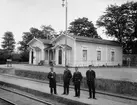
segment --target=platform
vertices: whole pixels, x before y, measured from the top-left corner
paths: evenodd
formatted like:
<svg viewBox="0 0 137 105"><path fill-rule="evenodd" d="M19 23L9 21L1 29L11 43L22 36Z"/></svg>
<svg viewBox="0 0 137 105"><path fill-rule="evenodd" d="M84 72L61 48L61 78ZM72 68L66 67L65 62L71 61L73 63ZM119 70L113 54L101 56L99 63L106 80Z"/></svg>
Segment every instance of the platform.
<svg viewBox="0 0 137 105"><path fill-rule="evenodd" d="M119 102L115 100L115 101L107 99L108 98L103 98L103 97L97 94L96 96L97 100L93 99L88 99L88 92L85 91L81 91L81 93L80 98L76 97L74 97L74 89L70 89L70 94L68 95L61 95L63 92L63 87L59 86L57 86L57 91L58 95L56 96L61 97L62 97L64 101L65 99L69 100L68 99L71 101L72 100L80 102L91 105L131 105L123 102ZM35 81L30 81L29 79L27 80L26 78L26 80L19 78L18 79L7 75L0 75L0 81L4 81L4 82L16 85L23 87L24 87L35 90L45 93L49 93L50 95L50 90L48 84L44 83L37 82Z"/></svg>

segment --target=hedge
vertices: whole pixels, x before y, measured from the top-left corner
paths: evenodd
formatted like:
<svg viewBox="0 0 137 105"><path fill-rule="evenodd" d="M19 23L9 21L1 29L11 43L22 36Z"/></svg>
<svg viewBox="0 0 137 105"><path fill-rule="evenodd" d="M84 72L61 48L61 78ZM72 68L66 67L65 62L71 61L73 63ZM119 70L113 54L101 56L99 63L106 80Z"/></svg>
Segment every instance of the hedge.
<svg viewBox="0 0 137 105"><path fill-rule="evenodd" d="M104 91L112 93L123 94L129 96L133 96L137 97L137 84L136 82L122 81L107 79L97 78L96 81L96 89L102 91ZM15 70L15 75L25 77L36 79L43 80L48 80L47 78L47 74L49 73L41 72L33 71L19 70ZM57 74L57 81L58 83L62 83L63 82L62 78L62 74ZM87 88L86 80L85 76L82 81L81 87L83 88ZM71 83L72 85L72 82Z"/></svg>
<svg viewBox="0 0 137 105"><path fill-rule="evenodd" d="M22 70L15 70L15 75L25 77L36 79L40 80L44 80L48 78L45 77L47 77L47 73L42 72L38 72L34 71L36 72Z"/></svg>
<svg viewBox="0 0 137 105"><path fill-rule="evenodd" d="M0 68L0 73L4 73L7 74L11 72L12 72L11 68L7 69L8 68Z"/></svg>

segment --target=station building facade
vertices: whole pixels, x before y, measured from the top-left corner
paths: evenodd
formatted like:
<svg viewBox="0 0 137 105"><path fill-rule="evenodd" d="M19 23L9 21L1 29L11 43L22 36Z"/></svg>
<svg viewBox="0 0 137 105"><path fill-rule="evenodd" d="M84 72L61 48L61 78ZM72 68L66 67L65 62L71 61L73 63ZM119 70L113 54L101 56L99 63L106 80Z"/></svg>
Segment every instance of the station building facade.
<svg viewBox="0 0 137 105"><path fill-rule="evenodd" d="M73 67L76 66L86 66L90 65L97 66L113 66L122 65L122 57L123 55L122 46L118 43L114 41L105 40L93 38L79 36L71 35L61 35L55 39L51 41L46 39L34 38L28 43L29 47L29 64L33 64L36 65L41 61L45 62L43 63L45 64L49 64L50 61L54 62L55 65L64 66L66 61L66 64ZM66 43L67 41L67 45ZM65 58L66 56L66 60Z"/></svg>

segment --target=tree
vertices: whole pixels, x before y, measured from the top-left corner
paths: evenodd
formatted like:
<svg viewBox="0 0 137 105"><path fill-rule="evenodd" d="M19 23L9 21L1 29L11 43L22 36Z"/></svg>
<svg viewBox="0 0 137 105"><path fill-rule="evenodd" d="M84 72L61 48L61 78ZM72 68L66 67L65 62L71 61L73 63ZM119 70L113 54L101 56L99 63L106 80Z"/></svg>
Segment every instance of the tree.
<svg viewBox="0 0 137 105"><path fill-rule="evenodd" d="M3 49L0 49L0 64L5 64L6 62L7 55Z"/></svg>
<svg viewBox="0 0 137 105"><path fill-rule="evenodd" d="M41 26L42 32L43 33L41 37L43 37L43 38L51 40L57 37L58 36L54 29L49 25L48 26L44 25Z"/></svg>
<svg viewBox="0 0 137 105"><path fill-rule="evenodd" d="M29 57L29 54L28 47L27 43L35 37L36 38L49 39L50 40L55 37L52 37L56 35L56 34L54 29L50 26L48 26L42 25L41 28L41 30L37 29L38 28L31 27L29 32L23 32L22 41L19 41L20 47L17 48L21 51L21 58L23 61L27 61Z"/></svg>
<svg viewBox="0 0 137 105"><path fill-rule="evenodd" d="M8 31L4 33L3 42L2 43L2 47L6 53L7 51L8 53L8 54L10 57L12 52L13 53L14 52L15 44L14 36L12 32Z"/></svg>
<svg viewBox="0 0 137 105"><path fill-rule="evenodd" d="M133 35L136 36L137 39L137 2L133 3L132 1L131 4L133 6L130 7L131 9L132 14L131 12L132 15L131 16L133 23L133 29L134 27L133 31L134 29Z"/></svg>
<svg viewBox="0 0 137 105"><path fill-rule="evenodd" d="M14 52L12 56L12 60L18 62L21 60L21 56L20 53Z"/></svg>
<svg viewBox="0 0 137 105"><path fill-rule="evenodd" d="M42 33L43 32L38 29L33 27L31 27L30 30L30 32L23 32L22 40L23 39L22 41L19 41L20 47L17 48L21 51L20 53L21 57L20 55L21 61L23 61L24 62L29 60L29 54L28 47L27 43L35 37L37 37L37 38L41 36Z"/></svg>
<svg viewBox="0 0 137 105"><path fill-rule="evenodd" d="M30 28L30 32L23 32L22 40L23 38L23 40L18 43L21 45L19 48L20 51L26 51L28 46L27 47L27 43L35 37L36 38L49 39L50 40L55 37L56 37L56 33L54 29L50 26L48 26L42 25L41 28L43 30L40 30L36 28L32 27Z"/></svg>
<svg viewBox="0 0 137 105"><path fill-rule="evenodd" d="M100 38L97 33L96 29L93 24L92 21L89 21L88 18L84 17L82 18L80 18L76 19L70 23L69 30L70 33L74 33L74 35L82 36L96 38Z"/></svg>
<svg viewBox="0 0 137 105"><path fill-rule="evenodd" d="M137 39L135 42L134 40L133 47L133 54L137 54Z"/></svg>
<svg viewBox="0 0 137 105"><path fill-rule="evenodd" d="M98 19L97 23L98 27L104 27L106 29L105 34L109 36L114 37L116 38L118 42L122 43L124 53L130 53L134 52L132 50L132 44L134 43L132 43L137 37L137 27L136 29L137 25L137 3L131 2L127 2L127 3L120 5L122 6L115 5L111 5L107 7L105 13L104 11L104 15L103 15Z"/></svg>

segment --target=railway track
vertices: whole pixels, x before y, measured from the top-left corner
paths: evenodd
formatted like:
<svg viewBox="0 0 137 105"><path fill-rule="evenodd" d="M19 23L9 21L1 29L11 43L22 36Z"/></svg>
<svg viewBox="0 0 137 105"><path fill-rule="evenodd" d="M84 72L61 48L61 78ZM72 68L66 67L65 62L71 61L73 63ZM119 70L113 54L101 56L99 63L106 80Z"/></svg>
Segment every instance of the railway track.
<svg viewBox="0 0 137 105"><path fill-rule="evenodd" d="M17 105L17 104L9 100L5 99L1 97L0 98L0 105Z"/></svg>
<svg viewBox="0 0 137 105"><path fill-rule="evenodd" d="M24 104L31 105L55 105L47 101L39 99L35 97L31 96L18 92L8 89L9 88L0 87L0 100L4 101L4 102L8 104L2 104L5 105L26 105Z"/></svg>

